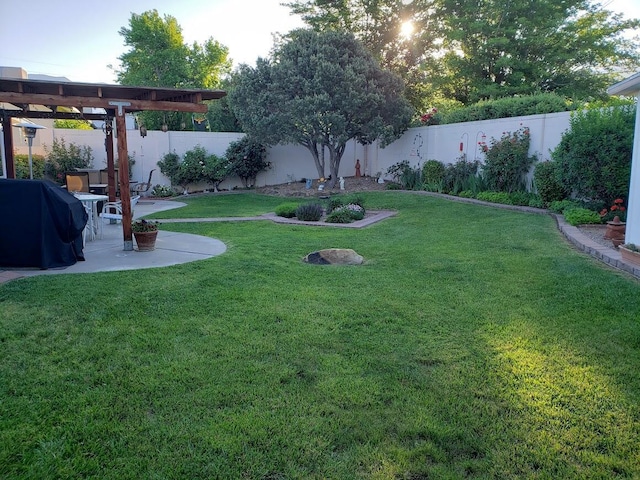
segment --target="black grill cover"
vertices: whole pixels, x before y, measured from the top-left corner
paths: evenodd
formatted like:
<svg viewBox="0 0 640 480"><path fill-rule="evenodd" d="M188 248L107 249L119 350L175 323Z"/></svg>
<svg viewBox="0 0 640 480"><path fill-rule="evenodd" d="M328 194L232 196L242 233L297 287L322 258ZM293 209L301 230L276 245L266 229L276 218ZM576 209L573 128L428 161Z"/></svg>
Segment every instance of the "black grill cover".
<svg viewBox="0 0 640 480"><path fill-rule="evenodd" d="M26 268L33 267L43 269L70 266L80 260L84 260L82 234L88 219L87 214L82 203L71 194L56 184L46 180L26 180L0 179L0 267Z"/></svg>

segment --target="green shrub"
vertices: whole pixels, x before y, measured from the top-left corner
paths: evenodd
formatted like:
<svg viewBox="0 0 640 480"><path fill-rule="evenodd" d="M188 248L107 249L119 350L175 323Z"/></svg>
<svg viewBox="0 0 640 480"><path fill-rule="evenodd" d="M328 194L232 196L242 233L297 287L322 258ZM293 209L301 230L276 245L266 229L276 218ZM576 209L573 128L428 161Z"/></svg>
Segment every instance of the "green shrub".
<svg viewBox="0 0 640 480"><path fill-rule="evenodd" d="M395 182L387 182L385 185L385 189L388 190L401 190L402 188L402 187L399 183Z"/></svg>
<svg viewBox="0 0 640 480"><path fill-rule="evenodd" d="M529 201L528 205L529 207L545 209L546 207L546 203L538 196L533 196Z"/></svg>
<svg viewBox="0 0 640 480"><path fill-rule="evenodd" d="M477 196L470 190L464 190L458 193L459 198L460 197L467 198L474 198Z"/></svg>
<svg viewBox="0 0 640 480"><path fill-rule="evenodd" d="M467 190L473 190L470 183L480 181L482 180L477 178L479 163L478 161L466 161L466 157L462 156L453 164L447 165L445 169L444 186L444 192L450 193L456 196L460 191Z"/></svg>
<svg viewBox="0 0 640 480"><path fill-rule="evenodd" d="M225 157L230 163L230 173L237 175L241 180L245 188L249 188L255 185L255 181L258 173L269 168L271 164L266 161L266 147L258 141L251 139L248 135L241 139L230 144L225 153Z"/></svg>
<svg viewBox="0 0 640 480"><path fill-rule="evenodd" d="M172 185L178 185L180 178L180 158L178 154L174 152L163 155L161 160L157 162L157 165L160 169L161 173L170 179Z"/></svg>
<svg viewBox="0 0 640 480"><path fill-rule="evenodd" d="M421 177L422 173L420 168L411 166L408 160L404 160L391 166L387 170L387 174L391 175L401 186L403 189L410 190L416 190L422 188L422 181Z"/></svg>
<svg viewBox="0 0 640 480"><path fill-rule="evenodd" d="M505 132L499 140L492 139L489 146L484 145L480 146L486 154L485 163L482 170L484 178L490 190L504 192L526 191L526 176L530 168L536 160L536 156L529 156L530 133L528 128L524 127L515 132Z"/></svg>
<svg viewBox="0 0 640 480"><path fill-rule="evenodd" d="M353 194L349 195L340 195L332 197L328 200L327 205L327 214L329 214L335 210L346 205L353 204L360 206L364 210L365 203L364 199L361 195L357 194Z"/></svg>
<svg viewBox="0 0 640 480"><path fill-rule="evenodd" d="M277 206L275 209L275 214L282 217L287 218L292 218L296 216L296 211L300 204L291 202L287 202Z"/></svg>
<svg viewBox="0 0 640 480"><path fill-rule="evenodd" d="M562 97L552 93L546 93L528 96L513 97L482 101L465 107L454 109L441 115L441 124L457 123L482 120L511 117L560 112L573 110L578 106L569 102Z"/></svg>
<svg viewBox="0 0 640 480"><path fill-rule="evenodd" d="M354 203L349 203L338 208L337 211L346 212L354 220L360 220L364 218L365 214L365 209L361 205Z"/></svg>
<svg viewBox="0 0 640 480"><path fill-rule="evenodd" d="M564 215L566 222L574 226L582 224L597 224L601 223L601 219L599 214L597 212L583 208L572 208L564 211Z"/></svg>
<svg viewBox="0 0 640 480"><path fill-rule="evenodd" d="M557 164L560 183L570 186L574 196L611 205L616 198L628 198L629 183L635 118L635 109L631 106L620 106L611 108L584 111L576 113L572 116L569 130L563 134L560 144L552 151L552 158Z"/></svg>
<svg viewBox="0 0 640 480"><path fill-rule="evenodd" d="M350 214L346 211L340 208L340 209L335 210L328 215L326 219L326 223L352 223L354 220Z"/></svg>
<svg viewBox="0 0 640 480"><path fill-rule="evenodd" d="M48 178L62 185L66 182L65 172L73 171L78 168L91 168L94 159L91 148L87 146L80 147L73 143L66 145L65 141L62 137L61 139L54 139L51 150L45 147L47 161L45 162L44 171L44 175Z"/></svg>
<svg viewBox="0 0 640 480"><path fill-rule="evenodd" d="M568 197L569 193L563 183L560 183L557 163L552 161L544 161L536 164L534 172L534 186L541 199L545 204L549 204L554 201L559 201Z"/></svg>
<svg viewBox="0 0 640 480"><path fill-rule="evenodd" d="M437 160L427 160L424 164L422 168L422 184L437 184L441 183L444 179L445 173L445 164Z"/></svg>
<svg viewBox="0 0 640 480"><path fill-rule="evenodd" d="M295 212L295 216L302 221L318 221L322 216L323 212L323 208L321 204L317 203L306 203L298 206Z"/></svg>
<svg viewBox="0 0 640 480"><path fill-rule="evenodd" d="M169 186L162 185L158 184L156 184L152 189L151 195L155 197L171 197L176 195L176 192Z"/></svg>
<svg viewBox="0 0 640 480"><path fill-rule="evenodd" d="M15 179L30 179L30 170L29 166L28 155L24 154L16 154L14 157ZM32 163L33 179L40 179L44 178L45 164L44 156L36 154L32 154Z"/></svg>
<svg viewBox="0 0 640 480"><path fill-rule="evenodd" d="M511 196L506 192L484 191L486 192L479 192L476 197L479 201L480 200L493 203L497 203L510 205L514 204L512 202Z"/></svg>
<svg viewBox="0 0 640 480"><path fill-rule="evenodd" d="M528 192L523 192L519 191L517 192L513 192L508 195L511 201L511 204L516 205L525 206L529 206L532 199L539 198L535 194Z"/></svg>
<svg viewBox="0 0 640 480"><path fill-rule="evenodd" d="M565 210L576 208L582 208L582 203L571 200L566 199L559 201L552 201L549 205L548 209L555 213L561 214L565 212Z"/></svg>

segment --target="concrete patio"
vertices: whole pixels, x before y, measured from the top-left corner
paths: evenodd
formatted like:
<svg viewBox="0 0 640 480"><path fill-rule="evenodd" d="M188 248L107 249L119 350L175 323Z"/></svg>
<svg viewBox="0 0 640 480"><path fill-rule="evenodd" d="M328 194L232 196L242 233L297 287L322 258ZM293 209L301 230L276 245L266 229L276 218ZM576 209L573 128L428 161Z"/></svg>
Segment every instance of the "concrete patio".
<svg viewBox="0 0 640 480"><path fill-rule="evenodd" d="M142 269L175 265L213 257L226 252L226 246L221 241L211 238L197 235L164 231L159 231L155 250L150 252L138 252L134 247L134 251L124 251L122 227L121 223L111 224L107 220L103 222L103 236L94 240L86 242L84 250L85 260L68 267L43 270L32 268L5 270L0 270L0 283L17 278L39 275L82 273ZM141 200L136 206L134 212L134 219L157 212L181 207L186 204L180 202L157 200Z"/></svg>

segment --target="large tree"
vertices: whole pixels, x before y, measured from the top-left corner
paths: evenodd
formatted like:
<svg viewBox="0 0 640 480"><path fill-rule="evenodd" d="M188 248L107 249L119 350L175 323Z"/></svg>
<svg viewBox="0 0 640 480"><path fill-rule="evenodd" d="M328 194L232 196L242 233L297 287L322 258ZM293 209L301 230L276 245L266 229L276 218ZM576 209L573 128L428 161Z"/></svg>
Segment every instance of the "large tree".
<svg viewBox="0 0 640 480"><path fill-rule="evenodd" d="M401 74L410 87L408 94L413 105L418 109L439 99L457 100L467 104L486 99L544 92L554 92L574 99L587 99L605 95L606 87L619 78L620 74L635 72L640 64L638 42L624 37L623 33L640 25L639 20L625 20L591 0L480 0L472 1L450 0L294 0L287 4L315 30L342 29L353 32L385 66ZM415 30L400 36L401 26L410 20Z"/></svg>
<svg viewBox="0 0 640 480"><path fill-rule="evenodd" d="M424 100L423 84L426 77L425 65L439 47L439 20L433 13L434 0L295 0L287 4L295 14L299 14L306 23L316 31L341 30L353 33L378 60L382 66L400 75L407 85L406 96L418 111L422 109Z"/></svg>
<svg viewBox="0 0 640 480"><path fill-rule="evenodd" d="M444 55L441 68L435 70L430 77L435 87L443 92L445 97L454 98L466 104L485 99L544 92L554 92L573 99L587 99L604 95L607 87L620 75L620 71L634 71L639 65L638 46L636 42L624 38L622 33L640 25L637 20L626 20L589 0L509 0L484 0L477 2L462 2L458 0L438 0L437 12L444 26Z"/></svg>
<svg viewBox="0 0 640 480"><path fill-rule="evenodd" d="M403 83L400 77L381 68L371 54L350 33L330 31L320 33L309 30L296 30L289 35L289 40L275 49L271 59L258 59L256 68L245 65L240 68L236 87L230 94L231 104L245 131L267 145L292 143L302 145L309 150L314 160L319 177L326 177L325 152L329 153L329 172L332 176L331 188L338 177L339 166L347 142L352 138L365 145L379 138L384 145L400 136L408 126L413 111L403 95Z"/></svg>
<svg viewBox="0 0 640 480"><path fill-rule="evenodd" d="M123 85L179 88L215 88L219 86L222 78L231 68L227 47L210 38L201 45L195 42L191 45L185 44L181 28L174 17L167 15L161 18L156 9L139 14L132 14L129 20L129 26L120 28L119 34L124 37L124 42L130 49L119 57L121 69L116 71L118 82ZM139 115L147 129L159 129L162 124L166 122L171 130L192 129L192 122L188 114L173 112L160 113L154 112L145 112Z"/></svg>

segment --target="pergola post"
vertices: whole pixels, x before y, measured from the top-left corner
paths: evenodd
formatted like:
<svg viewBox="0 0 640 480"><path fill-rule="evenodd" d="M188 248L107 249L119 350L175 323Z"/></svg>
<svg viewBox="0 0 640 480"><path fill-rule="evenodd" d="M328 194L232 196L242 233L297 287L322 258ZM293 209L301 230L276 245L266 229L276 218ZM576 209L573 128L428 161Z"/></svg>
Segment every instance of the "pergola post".
<svg viewBox="0 0 640 480"><path fill-rule="evenodd" d="M122 208L122 224L124 244L123 251L133 251L131 200L129 193L129 173L125 110L124 107L127 102L112 102L118 106L115 113L118 160L118 170L121 202Z"/></svg>

